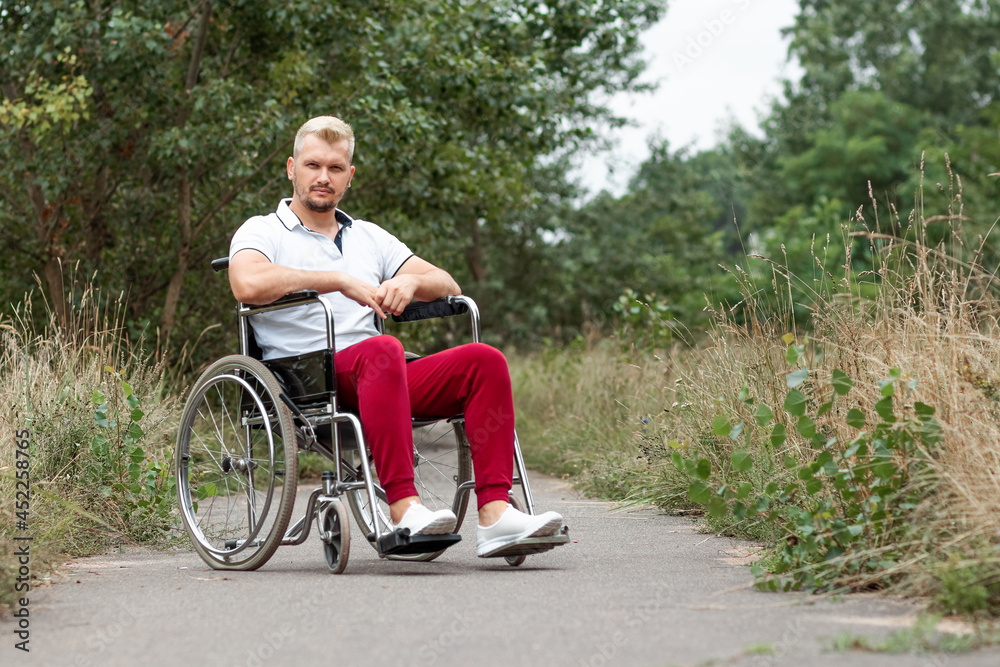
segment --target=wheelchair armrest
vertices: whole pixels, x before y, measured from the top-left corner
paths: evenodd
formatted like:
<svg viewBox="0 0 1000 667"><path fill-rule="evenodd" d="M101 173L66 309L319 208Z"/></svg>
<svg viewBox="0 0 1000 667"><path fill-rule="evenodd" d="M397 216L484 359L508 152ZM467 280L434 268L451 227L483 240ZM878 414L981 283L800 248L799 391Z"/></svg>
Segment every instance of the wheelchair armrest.
<svg viewBox="0 0 1000 667"><path fill-rule="evenodd" d="M414 302L408 305L400 315L392 315L394 322L409 322L427 319L447 317L466 313L469 309L466 303L449 296L429 302Z"/></svg>
<svg viewBox="0 0 1000 667"><path fill-rule="evenodd" d="M302 291L291 292L268 304L261 305L261 307L283 306L318 298L319 293L314 290L300 290ZM254 307L250 306L251 310Z"/></svg>
<svg viewBox="0 0 1000 667"><path fill-rule="evenodd" d="M239 304L238 313L240 332L240 346L241 354L246 354L256 358L254 350L259 354L260 350L255 344L251 325L247 318L254 315L291 308L295 308L308 304L318 304L325 312L327 327L326 348L331 349L335 348L334 337L334 318L332 309L327 299L322 296L315 290L303 290L289 293L272 302L263 305Z"/></svg>
<svg viewBox="0 0 1000 667"><path fill-rule="evenodd" d="M314 290L302 290L289 293L270 303L258 306L262 308L266 307L287 305L306 300L314 299L318 296L318 292ZM214 271L218 272L229 269L230 259L227 255L227 257L218 258L211 261L211 265ZM252 309L253 305L248 307Z"/></svg>

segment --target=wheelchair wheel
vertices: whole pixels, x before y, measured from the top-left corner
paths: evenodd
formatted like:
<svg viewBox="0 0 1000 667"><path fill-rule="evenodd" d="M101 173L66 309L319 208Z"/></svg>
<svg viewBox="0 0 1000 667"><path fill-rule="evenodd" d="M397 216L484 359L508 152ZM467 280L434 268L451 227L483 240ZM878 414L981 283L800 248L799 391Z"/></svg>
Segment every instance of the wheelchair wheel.
<svg viewBox="0 0 1000 667"><path fill-rule="evenodd" d="M468 440L465 431L464 419L456 419L451 422L452 429L446 431L440 427L441 421L414 430L414 472L415 484L422 503L434 510L449 508L455 512L457 519L455 533L461 527L468 505L470 491L458 489L462 485L472 480L473 470ZM358 524L368 533L374 532L373 519L367 494L364 490L356 490L348 493L348 500ZM376 489L379 501L376 514L382 531L392 531L385 495L375 479ZM429 561L444 553L440 551L424 554L397 555L388 557L398 560Z"/></svg>
<svg viewBox="0 0 1000 667"><path fill-rule="evenodd" d="M473 474L470 447L466 434L464 420L456 419L451 424L452 428L450 432L432 425L414 431L414 469L415 483L422 502L433 510L451 508L457 516L456 532L460 529L468 504L469 492L459 494L459 486L472 480Z"/></svg>
<svg viewBox="0 0 1000 667"><path fill-rule="evenodd" d="M268 561L282 541L293 508L297 481L297 450L295 426L290 411L279 398L281 389L271 372L260 361L241 355L230 355L212 364L195 383L182 414L177 446L177 490L183 523L193 546L206 563L216 569L255 570Z"/></svg>
<svg viewBox="0 0 1000 667"><path fill-rule="evenodd" d="M323 511L320 518L321 530L321 539L327 564L330 571L335 574L343 573L348 561L350 549L350 526L347 511L342 502L334 499Z"/></svg>

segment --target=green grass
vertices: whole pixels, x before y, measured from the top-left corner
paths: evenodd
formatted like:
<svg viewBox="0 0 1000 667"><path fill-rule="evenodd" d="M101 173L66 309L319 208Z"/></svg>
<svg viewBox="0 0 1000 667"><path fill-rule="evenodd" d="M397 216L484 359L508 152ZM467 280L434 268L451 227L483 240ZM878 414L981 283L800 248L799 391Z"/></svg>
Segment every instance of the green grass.
<svg viewBox="0 0 1000 667"><path fill-rule="evenodd" d="M611 344L598 344L588 349L581 344L564 350L550 349L534 355L508 354L518 418L518 435L527 465L532 469L574 480L582 490L595 497L623 499L650 481L650 473L672 476L673 472L659 464L655 455L658 446L652 423L670 394L661 387L661 369L647 363L643 357L626 352ZM636 466L637 461L646 461L648 467Z"/></svg>

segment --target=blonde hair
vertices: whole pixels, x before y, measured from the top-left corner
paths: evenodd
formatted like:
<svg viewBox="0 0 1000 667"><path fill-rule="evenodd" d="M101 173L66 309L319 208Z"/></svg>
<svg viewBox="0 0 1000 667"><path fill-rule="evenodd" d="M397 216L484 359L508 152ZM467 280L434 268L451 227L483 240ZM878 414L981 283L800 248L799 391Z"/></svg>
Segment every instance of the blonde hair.
<svg viewBox="0 0 1000 667"><path fill-rule="evenodd" d="M350 125L335 116L319 116L311 119L302 125L296 133L293 150L293 158L297 158L300 152L305 138L310 135L316 135L328 143L333 143L344 139L348 140L348 160L353 163L353 156L355 145L355 139L353 131Z"/></svg>

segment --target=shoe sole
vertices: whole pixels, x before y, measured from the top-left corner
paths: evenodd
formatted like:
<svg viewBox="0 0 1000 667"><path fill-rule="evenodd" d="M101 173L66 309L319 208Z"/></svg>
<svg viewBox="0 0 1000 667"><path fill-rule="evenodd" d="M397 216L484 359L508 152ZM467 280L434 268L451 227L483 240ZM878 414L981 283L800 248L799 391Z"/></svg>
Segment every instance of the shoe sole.
<svg viewBox="0 0 1000 667"><path fill-rule="evenodd" d="M549 537L555 534L563 524L562 517L556 516L551 518L545 523L531 530L527 530L512 536L507 536L500 538L495 538L477 546L477 556L485 558L522 540L539 537Z"/></svg>
<svg viewBox="0 0 1000 667"><path fill-rule="evenodd" d="M411 531L411 535L432 535L449 534L454 532L456 524L456 519L449 517L442 517L434 520L418 531Z"/></svg>
<svg viewBox="0 0 1000 667"><path fill-rule="evenodd" d="M456 527L457 519L454 517L443 516L434 519L418 530L411 529L410 535L440 535L453 533Z"/></svg>
<svg viewBox="0 0 1000 667"><path fill-rule="evenodd" d="M525 538L514 543L502 546L482 554L478 554L480 558L513 557L531 555L546 552L569 542L568 532L561 532L550 536Z"/></svg>
<svg viewBox="0 0 1000 667"><path fill-rule="evenodd" d="M537 530L527 537L545 537L553 535L563 526L563 520L561 516L557 516L552 518L551 518Z"/></svg>

